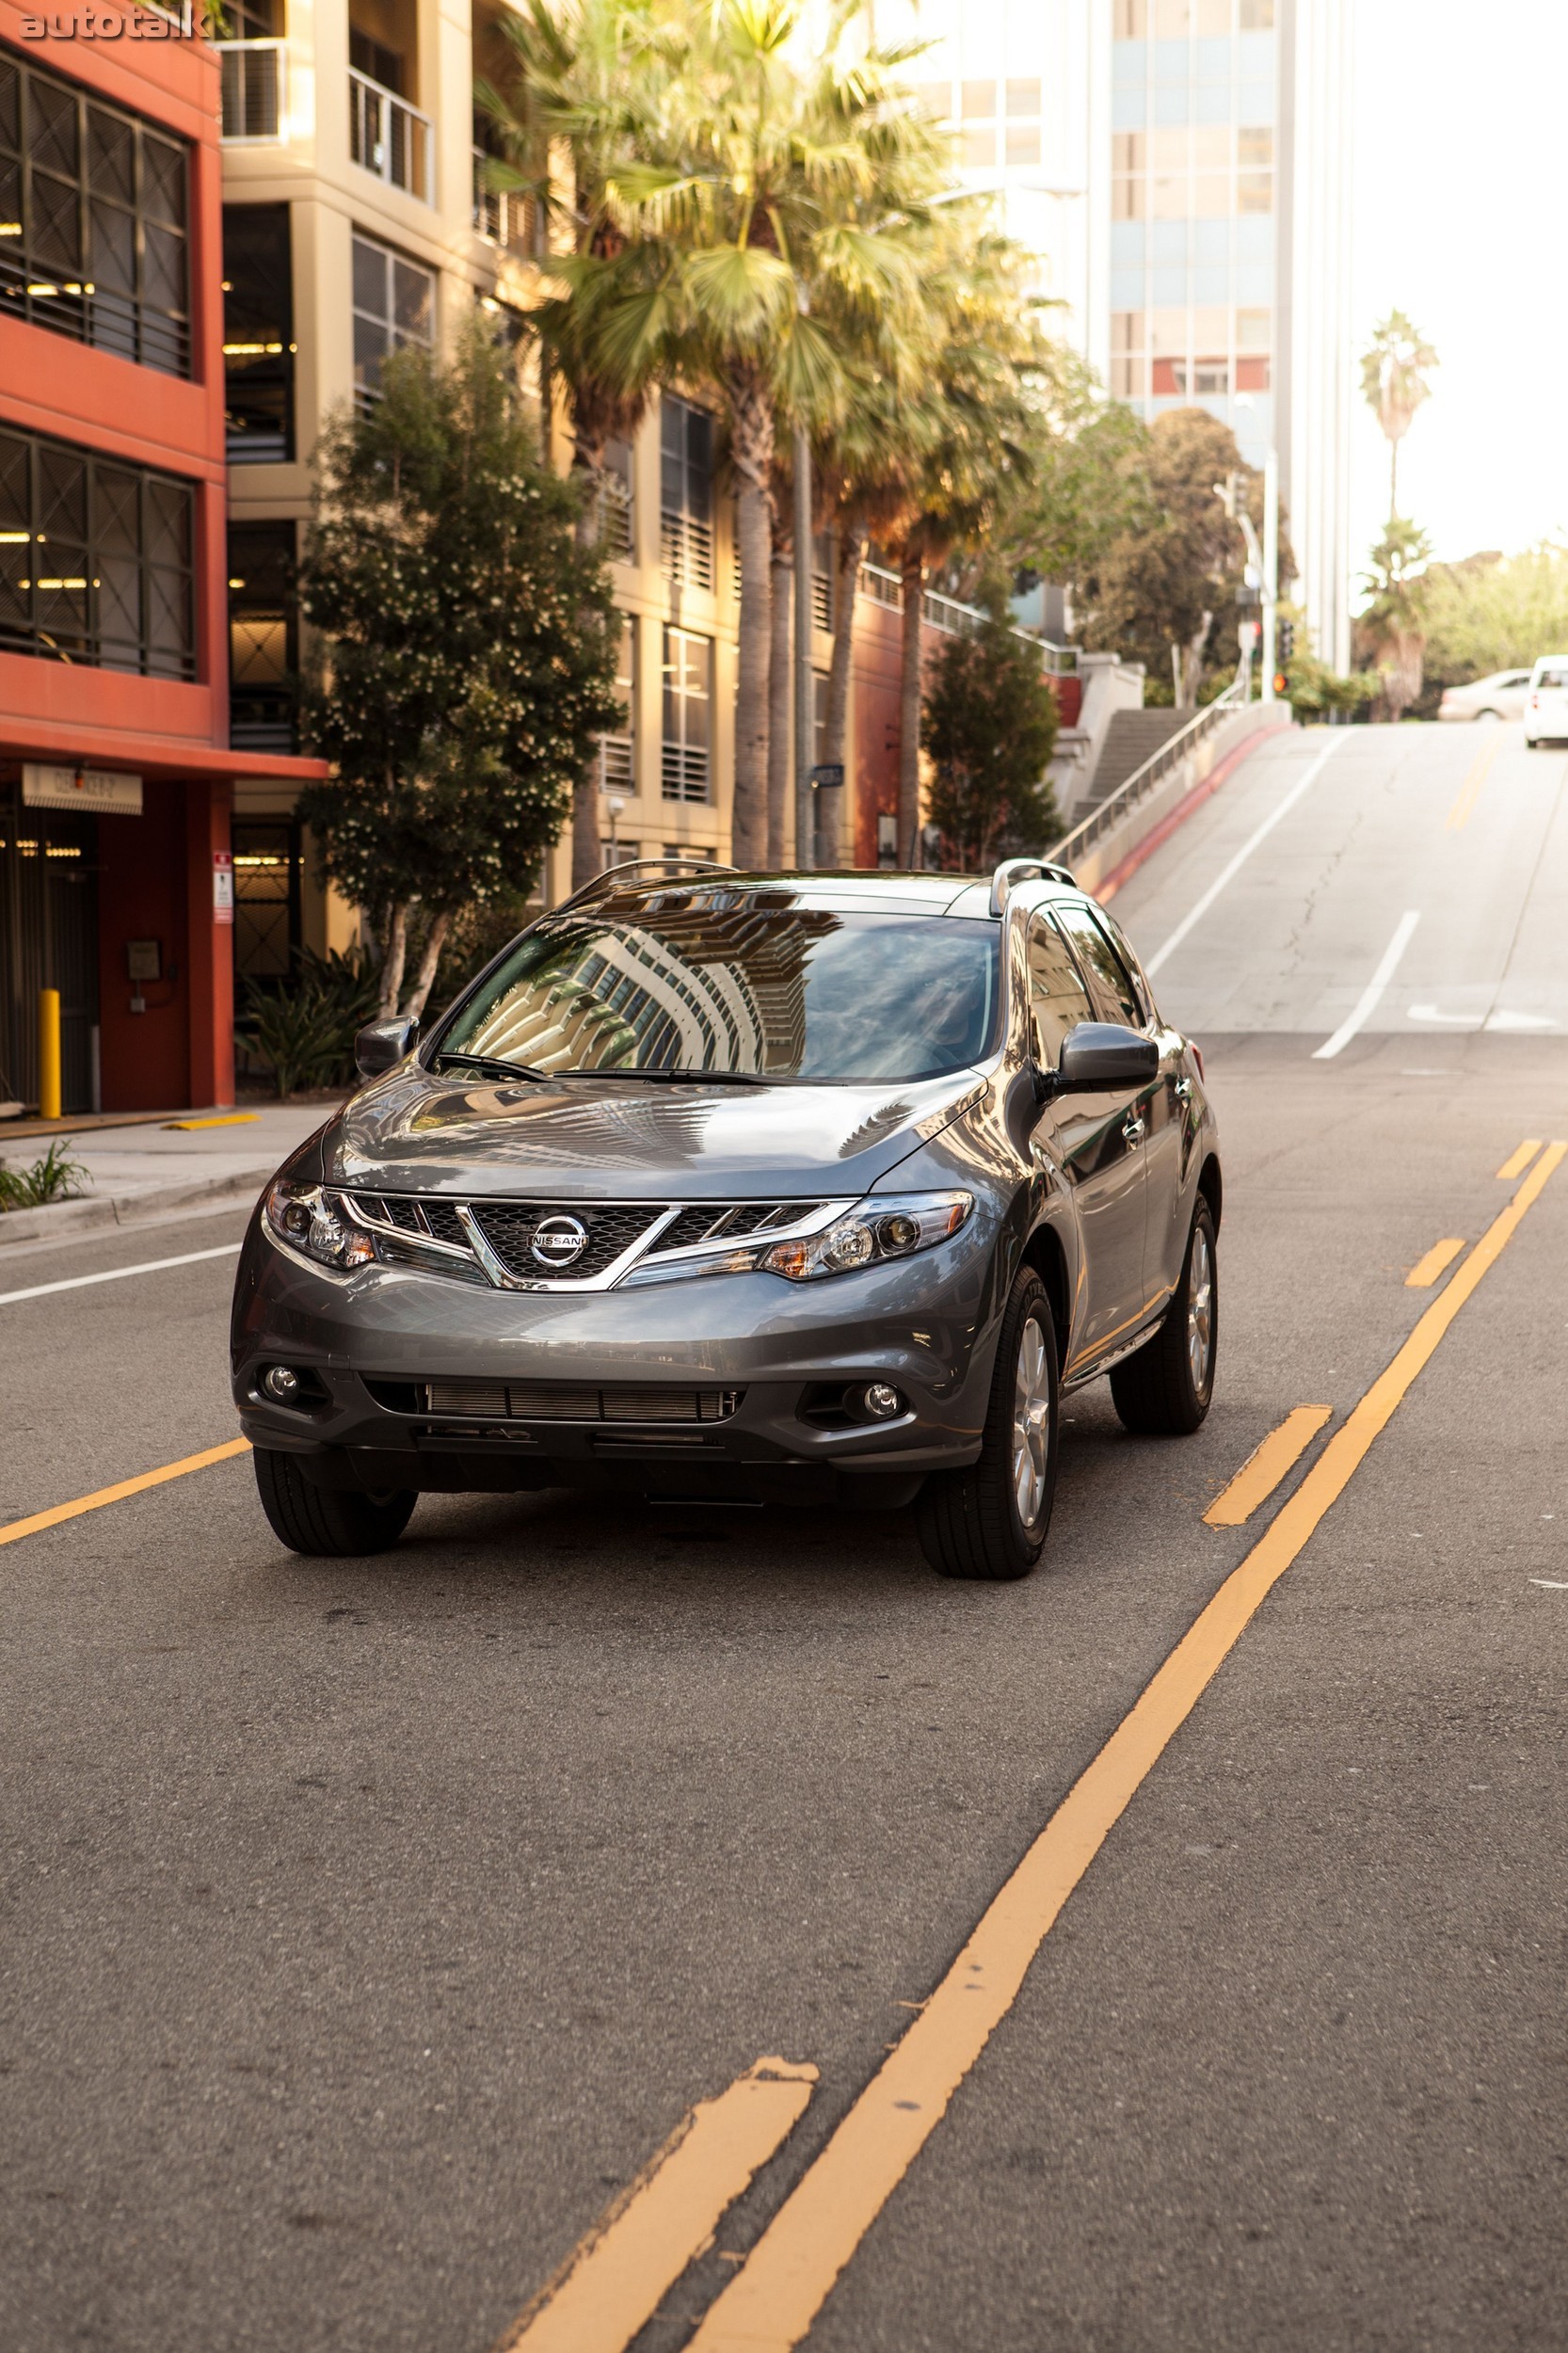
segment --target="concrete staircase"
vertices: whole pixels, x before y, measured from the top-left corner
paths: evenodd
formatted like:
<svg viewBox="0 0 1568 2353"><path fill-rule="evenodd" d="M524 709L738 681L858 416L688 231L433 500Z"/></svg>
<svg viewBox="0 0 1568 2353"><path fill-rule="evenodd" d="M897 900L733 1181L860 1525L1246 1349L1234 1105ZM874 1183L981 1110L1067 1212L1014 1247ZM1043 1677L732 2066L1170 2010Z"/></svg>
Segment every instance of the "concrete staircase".
<svg viewBox="0 0 1568 2353"><path fill-rule="evenodd" d="M1081 817L1099 805L1195 715L1190 708L1157 707L1117 711L1111 719L1089 789L1077 813Z"/></svg>

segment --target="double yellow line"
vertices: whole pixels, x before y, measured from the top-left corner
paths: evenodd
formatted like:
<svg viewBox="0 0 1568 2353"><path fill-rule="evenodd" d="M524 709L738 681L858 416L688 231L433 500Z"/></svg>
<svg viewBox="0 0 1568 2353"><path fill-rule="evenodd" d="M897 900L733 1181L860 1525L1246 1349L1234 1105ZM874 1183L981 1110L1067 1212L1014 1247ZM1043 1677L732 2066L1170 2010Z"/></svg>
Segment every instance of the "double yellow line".
<svg viewBox="0 0 1568 2353"><path fill-rule="evenodd" d="M1273 1587L1303 1551L1565 1156L1568 1143L1553 1142L1338 1430L1257 1542L1225 1580L1030 1848L936 1988L769 2225L705 2313L687 2353L788 2353L805 2338L834 2285L1014 2003L1039 1947L1121 1816ZM681 2270L712 2243L713 2184L710 2179L683 2254L664 2234L651 2262L628 2226L640 2199L657 2196L657 2168L606 2228L595 2233L502 2341L495 2353L622 2353ZM1251 1489L1233 1483L1232 1525L1272 1490L1323 1425L1329 1409L1307 1406L1292 1417L1265 1460L1253 1457ZM752 2141L732 2169L738 2197L764 2159ZM571 2295L570 2329L564 2333L557 2297ZM588 2316L615 2308L614 2326L596 2329ZM777 2146L796 2121L797 2108L785 2121Z"/></svg>
<svg viewBox="0 0 1568 2353"><path fill-rule="evenodd" d="M1468 823L1478 802L1480 792L1502 744L1501 730L1494 729L1489 742L1474 761L1455 800L1445 820L1444 830L1451 832L1462 830Z"/></svg>

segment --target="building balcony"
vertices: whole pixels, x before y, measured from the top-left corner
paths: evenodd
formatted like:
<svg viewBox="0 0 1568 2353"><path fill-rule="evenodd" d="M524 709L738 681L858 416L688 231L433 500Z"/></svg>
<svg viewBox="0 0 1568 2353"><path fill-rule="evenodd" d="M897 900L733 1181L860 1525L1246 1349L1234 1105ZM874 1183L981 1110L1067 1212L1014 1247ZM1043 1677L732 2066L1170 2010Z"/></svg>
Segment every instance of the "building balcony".
<svg viewBox="0 0 1568 2353"><path fill-rule="evenodd" d="M280 38L215 42L220 67L222 139L227 145L277 143L283 138L286 111L287 45Z"/></svg>
<svg viewBox="0 0 1568 2353"><path fill-rule="evenodd" d="M472 222L476 232L488 243L503 250L525 251L529 245L529 210L526 199L517 191L493 189L485 184L485 169L493 159L485 150L475 145L472 153L473 180Z"/></svg>
<svg viewBox="0 0 1568 2353"><path fill-rule="evenodd" d="M354 68L350 68L350 151L353 161L387 183L428 204L432 202L433 126L429 118Z"/></svg>

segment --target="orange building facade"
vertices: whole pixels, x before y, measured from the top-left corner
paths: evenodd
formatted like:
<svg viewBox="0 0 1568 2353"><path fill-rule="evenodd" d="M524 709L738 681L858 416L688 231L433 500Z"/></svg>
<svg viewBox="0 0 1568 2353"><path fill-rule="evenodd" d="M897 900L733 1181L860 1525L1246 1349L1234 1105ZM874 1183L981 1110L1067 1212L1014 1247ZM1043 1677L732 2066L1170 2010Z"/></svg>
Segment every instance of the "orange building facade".
<svg viewBox="0 0 1568 2353"><path fill-rule="evenodd" d="M229 820L236 781L262 776L298 783L325 773L318 762L230 750L218 65L211 50L163 11L136 8L35 13L0 0L0 1099L37 1102L39 991L60 991L64 1107L72 1112L218 1106L233 1100L232 872Z"/></svg>

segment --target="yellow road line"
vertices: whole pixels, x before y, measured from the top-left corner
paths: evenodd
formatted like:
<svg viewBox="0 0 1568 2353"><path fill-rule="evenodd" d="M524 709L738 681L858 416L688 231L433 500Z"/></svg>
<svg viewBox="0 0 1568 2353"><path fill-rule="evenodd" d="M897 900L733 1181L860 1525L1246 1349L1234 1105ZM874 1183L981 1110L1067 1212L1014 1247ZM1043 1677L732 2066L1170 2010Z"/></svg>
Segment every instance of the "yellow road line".
<svg viewBox="0 0 1568 2353"><path fill-rule="evenodd" d="M1273 1491L1332 1416L1331 1405L1304 1405L1294 1408L1285 1420L1265 1437L1202 1515L1206 1524L1215 1527L1240 1526Z"/></svg>
<svg viewBox="0 0 1568 2353"><path fill-rule="evenodd" d="M1464 1238L1448 1238L1436 1242L1416 1263L1405 1277L1405 1287L1415 1289L1430 1288L1466 1246Z"/></svg>
<svg viewBox="0 0 1568 2353"><path fill-rule="evenodd" d="M1487 776L1501 745L1501 735L1494 733L1492 739L1474 762L1455 801L1446 818L1444 830L1460 831L1469 821Z"/></svg>
<svg viewBox="0 0 1568 2353"><path fill-rule="evenodd" d="M688 2341L687 2353L787 2353L805 2337L833 2286L1011 2007L1039 1946L1120 1817L1272 1589L1305 1545L1568 1150L1555 1142L1326 1446L1302 1483L1165 1661L993 1900L955 1962Z"/></svg>
<svg viewBox="0 0 1568 2353"><path fill-rule="evenodd" d="M785 2139L807 2107L818 2076L817 2068L764 2057L717 2098L698 2105L495 2346L494 2353L619 2353L645 2325L689 2262L708 2246L722 2215Z"/></svg>
<svg viewBox="0 0 1568 2353"><path fill-rule="evenodd" d="M70 1501L8 1524L0 1525L0 1545L5 1545L249 1450L249 1441L238 1438Z"/></svg>
<svg viewBox="0 0 1568 2353"><path fill-rule="evenodd" d="M1510 1181L1521 1176L1541 1147L1541 1139L1526 1139L1496 1171L1497 1179Z"/></svg>

